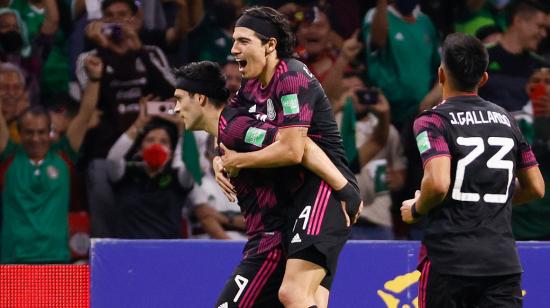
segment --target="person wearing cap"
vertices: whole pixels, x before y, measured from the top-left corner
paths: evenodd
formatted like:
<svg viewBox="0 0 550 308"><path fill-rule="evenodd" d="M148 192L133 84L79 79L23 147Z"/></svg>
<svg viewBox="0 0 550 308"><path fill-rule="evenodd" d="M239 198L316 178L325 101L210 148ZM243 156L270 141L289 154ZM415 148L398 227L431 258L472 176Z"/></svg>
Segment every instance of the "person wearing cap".
<svg viewBox="0 0 550 308"><path fill-rule="evenodd" d="M284 277L279 293L280 300L287 307L327 306L330 288L335 272L339 254L350 234L350 222L355 222L360 208L358 203L341 202L342 195L358 193L357 181L348 166L337 125L329 102L319 82L304 64L292 58L293 36L284 15L268 7L254 7L245 11L236 24L233 34L234 43L232 49L244 80L236 97L230 102L230 106L242 108L260 114L260 118L278 127L279 140L259 151L240 153L226 148L222 157L213 159L218 179L223 179L223 168L229 174L237 174L239 169L258 168L274 168L299 164L302 160L308 135L322 149L348 181L334 190L317 175L304 168L297 178L292 174L283 175L287 181L278 184L293 191L291 204L286 217L287 221L286 240L288 255Z"/></svg>

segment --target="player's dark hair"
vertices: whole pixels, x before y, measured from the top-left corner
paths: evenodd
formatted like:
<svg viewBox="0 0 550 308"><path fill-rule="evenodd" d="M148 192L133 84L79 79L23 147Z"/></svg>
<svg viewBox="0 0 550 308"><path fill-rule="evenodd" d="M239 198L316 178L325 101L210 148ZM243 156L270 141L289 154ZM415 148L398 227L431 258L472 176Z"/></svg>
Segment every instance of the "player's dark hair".
<svg viewBox="0 0 550 308"><path fill-rule="evenodd" d="M179 69L174 70L175 75L178 80L178 84L180 84L179 80L190 80L198 84L203 84L210 94L202 93L208 97L210 102L217 108L224 106L229 98L229 92L225 87L226 80L219 65L217 63L209 61L202 61L200 62L192 62L179 68ZM198 91L193 91L182 87L180 88L187 91L192 95L200 92Z"/></svg>
<svg viewBox="0 0 550 308"><path fill-rule="evenodd" d="M295 42L295 38L290 25L285 15L272 8L263 6L254 6L244 11L243 15L248 15L267 20L276 27L278 33L276 49L278 58L288 58L293 56ZM269 38L257 33L256 35L264 45L268 42Z"/></svg>
<svg viewBox="0 0 550 308"><path fill-rule="evenodd" d="M21 131L23 122L23 118L28 114L29 114L36 117L41 116L45 117L47 120L48 126L48 130L51 130L51 119L50 115L48 111L44 106L39 105L35 105L27 108L21 112L18 116L16 120L16 125L18 130Z"/></svg>
<svg viewBox="0 0 550 308"><path fill-rule="evenodd" d="M480 40L472 36L461 33L454 33L447 36L442 47L442 62L446 72L449 76L455 89L461 91L470 92L474 90L480 81L487 68L489 59L488 52Z"/></svg>
<svg viewBox="0 0 550 308"><path fill-rule="evenodd" d="M131 10L133 15L135 15L136 14L138 10L138 6L136 4L134 0L104 0L101 4L101 11L104 12L107 8L116 3L123 3L128 5L128 6Z"/></svg>
<svg viewBox="0 0 550 308"><path fill-rule="evenodd" d="M548 9L548 5L542 3L537 0L515 0L510 3L506 8L505 15L506 24L511 25L513 21L516 16L521 16L525 19L528 19L534 15L535 13L540 12L547 13Z"/></svg>

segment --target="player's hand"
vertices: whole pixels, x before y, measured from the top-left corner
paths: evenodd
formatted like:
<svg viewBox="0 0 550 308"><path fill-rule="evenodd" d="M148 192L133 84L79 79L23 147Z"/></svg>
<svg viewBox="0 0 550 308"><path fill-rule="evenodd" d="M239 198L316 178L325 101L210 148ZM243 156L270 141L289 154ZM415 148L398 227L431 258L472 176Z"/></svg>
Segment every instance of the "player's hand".
<svg viewBox="0 0 550 308"><path fill-rule="evenodd" d="M215 180L222 190L224 194L230 202L234 202L236 199L236 192L233 185L230 183L229 179L225 175L221 158L219 156L215 156L212 163L215 176Z"/></svg>
<svg viewBox="0 0 550 308"><path fill-rule="evenodd" d="M237 152L229 149L224 145L220 142L220 147L221 149L223 154L221 158L224 170L229 177L234 177L238 176L239 172L239 168L236 167L237 163Z"/></svg>
<svg viewBox="0 0 550 308"><path fill-rule="evenodd" d="M348 183L343 188L338 191L334 190L334 194L335 198L341 202L342 209L346 218L346 224L348 227L352 224L356 223L359 217L363 207L363 203L360 196L359 192L354 186Z"/></svg>
<svg viewBox="0 0 550 308"><path fill-rule="evenodd" d="M413 218L411 209L413 204L415 204L418 199L419 195L420 197L420 192L417 190L413 199L406 200L402 202L402 207L400 208L402 219L405 223L411 224L415 223L420 219L417 219Z"/></svg>

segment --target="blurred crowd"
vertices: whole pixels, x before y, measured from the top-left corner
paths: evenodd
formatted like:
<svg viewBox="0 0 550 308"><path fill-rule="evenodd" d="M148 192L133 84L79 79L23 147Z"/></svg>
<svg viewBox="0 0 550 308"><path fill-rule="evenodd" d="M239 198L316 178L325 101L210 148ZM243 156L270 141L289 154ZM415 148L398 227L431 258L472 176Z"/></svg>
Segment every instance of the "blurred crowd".
<svg viewBox="0 0 550 308"><path fill-rule="evenodd" d="M180 118L173 114L174 68L192 61L210 60L220 63L227 78L227 89L236 94L241 82L239 66L231 54L233 25L244 9L254 5L272 6L286 15L296 35L295 54L319 80L332 104L349 162L358 179L365 208L351 235L353 239L385 240L422 238L422 223L411 226L402 223L398 212L402 201L412 197L422 178L422 167L411 125L416 115L442 102L437 80L440 43L447 34L458 31L476 36L486 44L490 55L489 81L480 91L480 96L511 111L535 152L546 180L550 184L550 37L550 0L461 0L457 1L385 0L305 0L293 2L270 0L0 0L0 237L0 263L66 263L86 257L90 237L138 239L207 238L218 239L246 239L244 220L236 203L228 201L214 180L211 162L214 152L214 139L205 132L187 132ZM519 240L550 240L550 197L513 209L514 236Z"/></svg>

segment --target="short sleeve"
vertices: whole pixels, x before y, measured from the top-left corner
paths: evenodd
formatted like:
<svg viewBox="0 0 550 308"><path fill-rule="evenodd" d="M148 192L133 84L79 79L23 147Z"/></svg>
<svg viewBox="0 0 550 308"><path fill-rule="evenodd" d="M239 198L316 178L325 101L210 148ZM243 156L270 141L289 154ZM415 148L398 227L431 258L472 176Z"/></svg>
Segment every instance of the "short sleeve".
<svg viewBox="0 0 550 308"><path fill-rule="evenodd" d="M225 130L222 142L230 148L239 152L247 152L256 151L265 147L273 143L276 139L278 131L278 127L272 124L256 119L257 116L261 118L262 114L250 113L252 114L236 116L232 119Z"/></svg>
<svg viewBox="0 0 550 308"><path fill-rule="evenodd" d="M53 146L52 144L52 149L55 150L60 151L67 155L70 161L74 164L78 160L79 154L78 152L73 149L72 148L68 140L64 135L57 144L56 142Z"/></svg>
<svg viewBox="0 0 550 308"><path fill-rule="evenodd" d="M1 154L0 152L0 162L4 162L5 161L14 154L17 149L17 145L10 139L8 139L8 141L4 150Z"/></svg>
<svg viewBox="0 0 550 308"><path fill-rule="evenodd" d="M277 124L280 127L292 127L294 126L309 127L313 114L314 106L316 99L320 95L319 91L323 91L322 87L316 86L314 82L310 82L310 78L305 74L311 74L304 64L304 72L296 71L290 71L282 74L277 85L276 94L278 98L278 102L273 102L280 105L275 108L279 114Z"/></svg>
<svg viewBox="0 0 550 308"><path fill-rule="evenodd" d="M440 156L451 156L447 142L445 139L444 128L444 124L442 118L436 114L432 113L428 113L422 115L415 120L413 129L416 139L417 146L424 165L431 159Z"/></svg>

